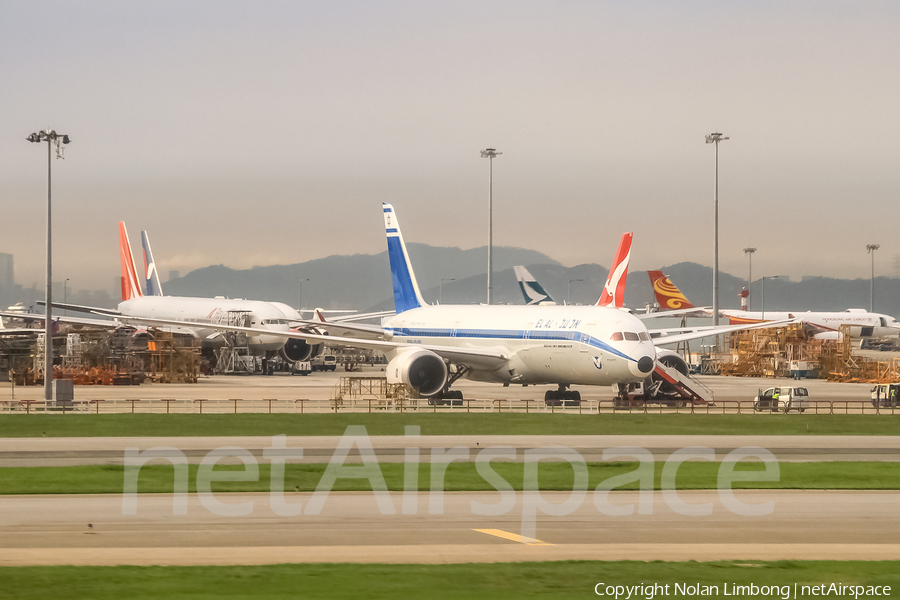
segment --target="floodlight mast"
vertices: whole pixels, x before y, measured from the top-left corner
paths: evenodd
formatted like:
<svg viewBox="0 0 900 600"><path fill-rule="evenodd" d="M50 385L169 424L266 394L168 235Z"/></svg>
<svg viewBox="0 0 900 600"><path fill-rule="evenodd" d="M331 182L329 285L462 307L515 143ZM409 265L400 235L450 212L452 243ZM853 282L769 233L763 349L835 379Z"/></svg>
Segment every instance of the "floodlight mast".
<svg viewBox="0 0 900 600"><path fill-rule="evenodd" d="M52 146L56 147L57 158L64 158L62 145L70 144L70 137L65 134L59 134L50 128L39 132L30 134L26 139L31 143L47 142L48 154L47 193L46 260L45 321L44 348L44 400L52 401L53 358L52 335L52 271L51 202Z"/></svg>
<svg viewBox="0 0 900 600"><path fill-rule="evenodd" d="M768 277L768 279L778 279L784 276L774 275L776 276L763 276L761 279L761 287L762 285L761 291L762 305L761 320L765 320L765 281Z"/></svg>
<svg viewBox="0 0 900 600"><path fill-rule="evenodd" d="M872 257L871 260L871 274L870 297L870 312L874 312L874 283L875 279L874 268L874 263L875 251L880 248L880 244L867 244L867 253L870 253Z"/></svg>
<svg viewBox="0 0 900 600"><path fill-rule="evenodd" d="M758 249L754 247L748 247L743 249L744 253L748 255L749 263L748 281L747 290L748 294L747 301L747 309L751 311L752 299L752 294L750 294L750 291L752 283L752 256Z"/></svg>
<svg viewBox="0 0 900 600"><path fill-rule="evenodd" d="M489 158L490 163L489 176L489 233L488 256L487 289L487 303L489 306L492 302L492 211L492 162L495 157L503 154L492 147L481 151L481 157L485 158Z"/></svg>
<svg viewBox="0 0 900 600"><path fill-rule="evenodd" d="M706 144L715 143L715 219L714 263L713 284L713 313L714 325L719 325L719 286L718 233L718 147L720 141L728 140L729 138L721 133L717 132L706 135L705 139Z"/></svg>

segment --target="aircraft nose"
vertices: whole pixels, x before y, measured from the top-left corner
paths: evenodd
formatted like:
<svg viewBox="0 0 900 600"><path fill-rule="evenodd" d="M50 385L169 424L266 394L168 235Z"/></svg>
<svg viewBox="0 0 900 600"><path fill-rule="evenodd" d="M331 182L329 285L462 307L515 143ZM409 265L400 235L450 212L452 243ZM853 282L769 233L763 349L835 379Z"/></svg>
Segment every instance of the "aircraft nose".
<svg viewBox="0 0 900 600"><path fill-rule="evenodd" d="M648 373L653 370L654 364L654 359L649 356L645 356L640 359L639 360L637 365L640 372L643 373Z"/></svg>

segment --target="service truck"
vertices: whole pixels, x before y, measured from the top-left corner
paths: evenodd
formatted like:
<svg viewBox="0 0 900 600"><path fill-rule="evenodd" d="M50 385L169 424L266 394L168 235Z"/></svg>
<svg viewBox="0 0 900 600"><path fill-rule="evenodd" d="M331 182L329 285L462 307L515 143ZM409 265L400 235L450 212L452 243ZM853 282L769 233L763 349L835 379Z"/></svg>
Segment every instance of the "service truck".
<svg viewBox="0 0 900 600"><path fill-rule="evenodd" d="M768 410L774 412L782 412L786 413L791 410L796 410L802 413L811 406L809 399L809 394L807 388L803 387L774 387L764 390L760 389L757 396L754 399L754 409L758 412Z"/></svg>

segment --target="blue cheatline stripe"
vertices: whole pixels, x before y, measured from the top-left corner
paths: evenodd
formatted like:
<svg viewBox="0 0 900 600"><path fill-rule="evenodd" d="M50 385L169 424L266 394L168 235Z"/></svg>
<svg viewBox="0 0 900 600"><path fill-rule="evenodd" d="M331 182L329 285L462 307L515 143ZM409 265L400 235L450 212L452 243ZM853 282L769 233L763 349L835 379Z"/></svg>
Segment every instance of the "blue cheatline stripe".
<svg viewBox="0 0 900 600"><path fill-rule="evenodd" d="M396 233L399 231L395 228L389 228L391 229L386 229L386 233Z"/></svg>
<svg viewBox="0 0 900 600"><path fill-rule="evenodd" d="M391 208L384 207L383 210L383 212L387 213L388 212L393 212L393 209Z"/></svg>
<svg viewBox="0 0 900 600"><path fill-rule="evenodd" d="M607 343L589 335L587 340L582 340L582 334L577 331L536 331L518 330L446 329L390 328L385 328L396 336L427 338L449 338L453 337L471 339L505 339L561 341L572 341L584 343L633 362L637 362L635 359L621 352Z"/></svg>
<svg viewBox="0 0 900 600"><path fill-rule="evenodd" d="M403 246L399 237L388 237L387 241L395 303L395 309L397 314L420 306L415 290Z"/></svg>

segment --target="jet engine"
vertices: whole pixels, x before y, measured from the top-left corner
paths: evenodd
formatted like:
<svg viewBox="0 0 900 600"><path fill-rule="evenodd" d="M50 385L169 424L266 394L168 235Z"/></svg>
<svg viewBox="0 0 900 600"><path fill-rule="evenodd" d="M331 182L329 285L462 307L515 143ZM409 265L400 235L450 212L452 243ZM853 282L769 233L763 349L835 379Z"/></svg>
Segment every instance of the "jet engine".
<svg viewBox="0 0 900 600"><path fill-rule="evenodd" d="M689 375L689 369L687 364L682 357L682 356L672 350L657 348L657 361L666 366L675 369L684 375Z"/></svg>
<svg viewBox="0 0 900 600"><path fill-rule="evenodd" d="M305 340L294 338L289 338L279 352L281 356L284 360L292 362L301 361L307 361L312 359L319 355L322 351L323 347L323 343L312 343Z"/></svg>
<svg viewBox="0 0 900 600"><path fill-rule="evenodd" d="M673 368L684 375L689 375L689 370L688 365L680 355L672 350L657 348L657 361L669 368ZM656 390L653 395L656 396L672 396L678 393L668 382L664 380L656 373L652 373L650 378L654 385Z"/></svg>
<svg viewBox="0 0 900 600"><path fill-rule="evenodd" d="M401 352L389 362L386 368L387 383L401 383L410 385L421 395L427 397L433 396L441 392L446 385L449 377L449 372L446 364L440 356L429 350L412 348Z"/></svg>

